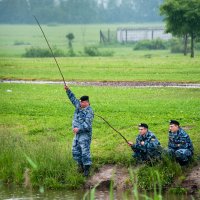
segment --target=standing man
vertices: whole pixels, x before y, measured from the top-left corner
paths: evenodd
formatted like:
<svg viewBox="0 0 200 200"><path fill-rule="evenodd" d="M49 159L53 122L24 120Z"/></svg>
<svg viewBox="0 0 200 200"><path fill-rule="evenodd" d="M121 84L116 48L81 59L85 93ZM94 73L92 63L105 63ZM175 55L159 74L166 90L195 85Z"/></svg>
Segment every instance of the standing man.
<svg viewBox="0 0 200 200"><path fill-rule="evenodd" d="M69 99L75 107L74 117L72 123L72 128L74 135L73 145L72 150L72 154L75 161L77 161L78 167L78 171L82 173L87 177L89 174L89 170L92 163L91 158L90 151L90 147L92 136L92 123L94 116L94 114L89 102L89 96L82 96L79 101L72 92L66 84L65 89Z"/></svg>
<svg viewBox="0 0 200 200"><path fill-rule="evenodd" d="M175 120L170 120L169 125L169 134L168 149L168 153L176 158L177 161L182 165L187 164L191 157L192 157L194 149L193 150L193 145L188 134L179 126L179 122Z"/></svg>
<svg viewBox="0 0 200 200"><path fill-rule="evenodd" d="M134 145L132 142L128 142L131 147L133 150L134 151L133 156L136 160L136 162L152 161L153 160L160 159L161 153L161 148L160 143L156 137L152 132L148 130L148 125L144 123L138 124L139 134L136 139L136 143Z"/></svg>

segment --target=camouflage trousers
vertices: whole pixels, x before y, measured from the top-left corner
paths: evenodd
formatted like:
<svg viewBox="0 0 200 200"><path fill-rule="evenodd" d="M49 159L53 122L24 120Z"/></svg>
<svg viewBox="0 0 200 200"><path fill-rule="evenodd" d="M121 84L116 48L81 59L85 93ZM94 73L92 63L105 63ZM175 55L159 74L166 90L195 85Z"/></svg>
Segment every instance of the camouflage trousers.
<svg viewBox="0 0 200 200"><path fill-rule="evenodd" d="M192 152L190 150L186 149L180 149L176 150L172 149L168 149L167 151L169 155L173 156L179 161L186 162L190 161L189 160L192 156Z"/></svg>
<svg viewBox="0 0 200 200"><path fill-rule="evenodd" d="M91 165L92 164L90 152L91 136L90 136L86 133L87 134L80 133L82 134L77 134L74 138L73 142L72 151L73 159L79 164L87 165Z"/></svg>
<svg viewBox="0 0 200 200"><path fill-rule="evenodd" d="M144 152L139 150L136 150L133 154L132 156L136 159L136 161L142 162L144 161L148 161L157 160L161 158L161 152L157 150Z"/></svg>

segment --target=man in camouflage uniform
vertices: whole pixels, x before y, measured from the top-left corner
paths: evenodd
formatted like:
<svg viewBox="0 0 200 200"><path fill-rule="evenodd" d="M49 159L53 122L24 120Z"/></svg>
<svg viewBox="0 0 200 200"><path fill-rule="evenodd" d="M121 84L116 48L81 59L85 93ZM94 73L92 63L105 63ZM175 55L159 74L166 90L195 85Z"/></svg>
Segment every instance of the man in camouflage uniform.
<svg viewBox="0 0 200 200"><path fill-rule="evenodd" d="M171 156L175 157L178 162L182 165L187 164L188 162L191 158L193 154L193 150L194 151L192 142L190 139L189 135L179 126L179 122L175 120L170 120L169 131L168 151L168 152Z"/></svg>
<svg viewBox="0 0 200 200"><path fill-rule="evenodd" d="M156 137L152 132L148 130L148 125L144 123L142 123L138 125L139 130L139 134L136 139L136 143L134 145L132 142L128 142L134 152L133 155L134 159L135 158L137 163L138 163L146 161L151 161L155 160L160 159L161 153L161 148L160 143Z"/></svg>
<svg viewBox="0 0 200 200"><path fill-rule="evenodd" d="M90 107L89 98L88 96L82 96L79 101L68 87L69 86L65 86L65 89L69 99L75 107L74 117L72 123L72 127L74 135L73 145L72 150L72 154L75 161L77 161L79 172L82 172L86 178L89 174L89 170L92 163L90 153L90 147L92 135L92 120L93 122L94 114L92 108Z"/></svg>

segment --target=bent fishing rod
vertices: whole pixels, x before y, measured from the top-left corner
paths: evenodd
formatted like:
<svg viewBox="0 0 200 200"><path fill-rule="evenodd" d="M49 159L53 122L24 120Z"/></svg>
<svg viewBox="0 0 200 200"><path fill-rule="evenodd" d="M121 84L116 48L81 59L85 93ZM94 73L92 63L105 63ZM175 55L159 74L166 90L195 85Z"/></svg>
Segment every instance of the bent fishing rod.
<svg viewBox="0 0 200 200"><path fill-rule="evenodd" d="M47 39L47 37L46 37L44 32L37 18L35 18L37 17L33 15L33 16L35 19L43 35L50 50L53 58L54 58L56 64L62 77L62 79L65 87L66 85L66 83L63 75L61 71L60 67L58 63L51 47ZM105 122L106 122L106 124L110 127L116 132L124 139L127 144L129 144L127 139L117 130L106 120L102 117L96 114L93 114L96 116L100 118Z"/></svg>

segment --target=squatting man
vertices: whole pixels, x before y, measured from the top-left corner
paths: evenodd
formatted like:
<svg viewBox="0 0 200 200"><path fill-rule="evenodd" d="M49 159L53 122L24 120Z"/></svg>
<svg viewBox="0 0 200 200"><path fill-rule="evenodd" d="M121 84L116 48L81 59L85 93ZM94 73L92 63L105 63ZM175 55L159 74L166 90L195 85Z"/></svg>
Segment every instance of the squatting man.
<svg viewBox="0 0 200 200"><path fill-rule="evenodd" d="M169 133L168 148L167 153L171 156L175 158L180 164L180 165L184 165L188 163L191 159L194 151L192 142L188 134L180 127L180 123L178 121L174 120L170 120L169 125Z"/></svg>
<svg viewBox="0 0 200 200"><path fill-rule="evenodd" d="M65 89L68 97L71 102L74 106L75 108L74 115L72 123L72 128L74 135L72 151L73 159L77 162L78 166L78 171L87 177L89 174L90 167L92 163L91 158L90 151L90 147L92 136L92 124L94 116L94 114L89 102L89 96L83 96L79 99L77 99L70 89L66 84Z"/></svg>
<svg viewBox="0 0 200 200"><path fill-rule="evenodd" d="M136 160L137 163L146 162L151 162L155 160L160 159L161 155L161 148L160 143L156 137L154 133L153 133L148 129L148 125L144 123L142 123L138 125L139 133L139 135L137 136L135 144L133 142L129 141L128 144L132 149L134 151L133 156Z"/></svg>

